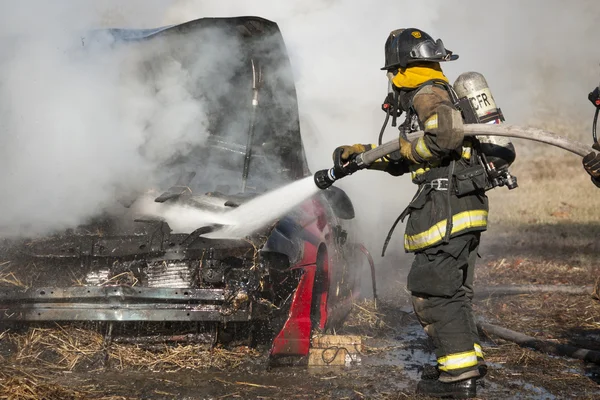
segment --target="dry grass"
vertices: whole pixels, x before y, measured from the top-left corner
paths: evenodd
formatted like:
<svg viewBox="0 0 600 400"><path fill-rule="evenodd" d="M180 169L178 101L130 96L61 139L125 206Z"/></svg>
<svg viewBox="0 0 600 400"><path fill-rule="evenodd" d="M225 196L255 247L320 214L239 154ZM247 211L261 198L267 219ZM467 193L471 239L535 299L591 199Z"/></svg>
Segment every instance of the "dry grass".
<svg viewBox="0 0 600 400"><path fill-rule="evenodd" d="M397 301L383 301L379 300L377 303L373 300L369 299L364 300L354 303L351 311L344 323L342 334L354 334L369 337L382 337L390 334L397 326L402 325L401 321L407 316L407 313L401 310L398 305Z"/></svg>
<svg viewBox="0 0 600 400"><path fill-rule="evenodd" d="M590 275L598 276L598 267L588 262L571 259L560 260L562 259L553 260L552 256L545 258L539 255L534 258L523 258L518 254L507 253L505 259L492 255L485 256L483 262L479 262L475 272L475 280L476 286L513 285L541 284L548 285L572 285L581 286L590 285Z"/></svg>
<svg viewBox="0 0 600 400"><path fill-rule="evenodd" d="M376 301L365 299L353 304L352 310L345 322L344 327L356 333L360 333L362 335L374 337L379 335L390 329L384 320L385 314L382 313L380 307L378 310Z"/></svg>
<svg viewBox="0 0 600 400"><path fill-rule="evenodd" d="M13 400L38 400L42 399L47 400L74 400L86 398L88 394L73 390L56 384L37 381L23 377L13 377L0 381L0 399Z"/></svg>
<svg viewBox="0 0 600 400"><path fill-rule="evenodd" d="M557 283L590 284L590 276L600 276L597 256L600 252L600 209L599 205L600 190L593 185L582 167L580 157L547 147L543 157L518 158L512 170L519 179L519 187L511 191L501 188L489 192L490 204L490 227L482 237L482 247L480 251L484 258L477 268L477 284L542 283L553 284Z"/></svg>
<svg viewBox="0 0 600 400"><path fill-rule="evenodd" d="M259 357L258 351L245 347L239 347L231 350L220 348L211 349L204 345L153 346L151 351L137 345L123 344L112 344L107 347L101 334L96 331L72 326L58 326L54 328L45 328L33 327L24 333L12 333L8 331L0 333L0 341L12 344L15 350L2 361L0 369L0 400L81 400L86 399L109 400L126 400L130 398L119 396L107 396L104 389L93 385L81 386L68 379L69 388L61 385L63 373L67 372L99 370L107 367L120 371L135 371L172 372L184 369L193 370L206 370L210 368L222 370L232 370L249 360Z"/></svg>
<svg viewBox="0 0 600 400"><path fill-rule="evenodd" d="M24 334L13 333L8 335L9 340L16 345L17 351L9 361L19 366L41 366L46 369L56 371L71 371L83 368L87 369L94 366L101 367L105 360L113 367L119 370L175 371L182 369L192 369L201 370L210 368L223 369L236 368L245 361L256 358L260 355L256 350L245 347L240 347L230 350L219 348L210 349L208 346L199 344L170 346L168 345L156 346L149 350L138 345L126 344L113 344L107 347L101 334L92 330L59 326L55 328L32 328Z"/></svg>
<svg viewBox="0 0 600 400"><path fill-rule="evenodd" d="M0 287L12 287L26 289L28 288L28 285L26 284L20 279L15 275L14 271L10 270L11 266L11 261L0 262Z"/></svg>
<svg viewBox="0 0 600 400"><path fill-rule="evenodd" d="M259 353L255 350L247 347L242 347L232 350L217 348L210 350L201 345L192 345L164 346L160 351L150 351L137 346L119 344L111 346L110 353L110 358L115 361L117 369L133 369L157 371L174 371L182 369L190 369L201 370L211 368L216 368L222 370L236 368L249 359L258 357Z"/></svg>
<svg viewBox="0 0 600 400"><path fill-rule="evenodd" d="M543 339L557 339L574 341L585 340L589 341L588 345L600 349L600 346L593 337L586 339L586 335L593 333L600 334L600 302L593 299L588 295L578 295L558 293L539 293L492 299L481 302L477 305L477 312L487 320L492 321L498 321L503 325L531 336Z"/></svg>
<svg viewBox="0 0 600 400"><path fill-rule="evenodd" d="M83 386L79 386L76 388L64 386L54 382L47 376L47 372L36 368L4 366L0 371L0 400L133 400L132 398L121 396L114 396L106 395L103 390L91 385Z"/></svg>
<svg viewBox="0 0 600 400"><path fill-rule="evenodd" d="M85 361L90 362L103 350L103 338L99 333L78 328L71 328L67 330L59 326L55 329L31 328L26 334L10 334L10 340L16 344L18 350L14 357L14 361L19 364L41 364L50 369L71 370Z"/></svg>
<svg viewBox="0 0 600 400"><path fill-rule="evenodd" d="M492 225L497 224L509 225L522 224L554 224L560 222L581 223L598 222L600 215L600 208L598 202L600 191L590 180L581 165L581 158L572 154L567 154L563 151L552 149L548 149L543 157L517 158L510 171L518 178L519 188L510 191L504 188L498 188L489 192L490 204L490 221Z"/></svg>

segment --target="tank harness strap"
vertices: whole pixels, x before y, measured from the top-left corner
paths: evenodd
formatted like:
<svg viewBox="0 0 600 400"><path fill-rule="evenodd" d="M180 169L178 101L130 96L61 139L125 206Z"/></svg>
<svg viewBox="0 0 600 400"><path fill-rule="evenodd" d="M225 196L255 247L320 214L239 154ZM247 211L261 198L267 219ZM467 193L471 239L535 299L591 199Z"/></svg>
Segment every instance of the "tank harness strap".
<svg viewBox="0 0 600 400"><path fill-rule="evenodd" d="M451 201L451 197L453 189L453 178L456 160L452 160L449 167L448 172L448 179L447 202L447 218L446 231L443 243L447 244L449 242L451 234L453 227L453 223Z"/></svg>
<svg viewBox="0 0 600 400"><path fill-rule="evenodd" d="M453 178L456 160L452 160L449 165L447 178L440 177L438 178L427 180L420 185L419 189L411 201L394 222L387 235L382 250L382 257L384 256L394 231L400 221L403 221L411 213L411 206L420 195L426 195L433 190L443 190L447 191L447 228L443 243L448 243L449 241L453 226L452 219L451 198L453 190ZM453 103L459 98L450 84L444 80L433 79L422 84L421 88L426 86L435 85L441 85L448 93ZM406 116L406 120L410 119L412 113L416 114L413 104L414 94L408 104ZM422 125L420 121L418 125Z"/></svg>
<svg viewBox="0 0 600 400"><path fill-rule="evenodd" d="M394 107L397 109L399 105L399 96L396 90L393 90L393 93ZM396 127L397 125L397 113L395 109L392 118L392 127Z"/></svg>
<svg viewBox="0 0 600 400"><path fill-rule="evenodd" d="M447 220L446 231L443 243L447 244L449 242L452 230L453 229L451 199L452 193L454 189L453 184L453 177L455 169L456 161L453 159L450 163L447 180L448 184L447 193ZM458 96L451 85L447 82L442 80L430 80L431 83L425 82L432 85L437 84L443 86L448 93L453 104L455 104L458 99ZM474 157L469 161L472 163Z"/></svg>

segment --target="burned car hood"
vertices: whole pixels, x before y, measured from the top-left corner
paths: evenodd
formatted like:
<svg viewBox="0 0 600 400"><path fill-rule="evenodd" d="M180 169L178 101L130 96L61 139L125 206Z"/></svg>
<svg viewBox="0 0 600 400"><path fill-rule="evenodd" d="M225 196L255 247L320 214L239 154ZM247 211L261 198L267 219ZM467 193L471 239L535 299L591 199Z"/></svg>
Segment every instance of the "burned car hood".
<svg viewBox="0 0 600 400"><path fill-rule="evenodd" d="M20 251L22 255L30 257L62 260L79 258L132 260L158 258L171 260L176 259L195 259L200 258L210 248L218 259L220 252L235 257L241 257L250 250L263 245L275 224L271 224L256 232L250 238L222 238L216 239L205 236L222 227L217 223L199 226L189 232L175 232L164 219L156 215L141 215L135 209L126 217L134 224L123 224L119 221L111 221L114 216L106 216L102 223L83 226L60 234L23 242ZM203 195L187 196L179 199L174 205L196 210L214 213L224 213L255 197L257 194L225 195L218 193L208 193ZM107 231L102 230L107 227Z"/></svg>

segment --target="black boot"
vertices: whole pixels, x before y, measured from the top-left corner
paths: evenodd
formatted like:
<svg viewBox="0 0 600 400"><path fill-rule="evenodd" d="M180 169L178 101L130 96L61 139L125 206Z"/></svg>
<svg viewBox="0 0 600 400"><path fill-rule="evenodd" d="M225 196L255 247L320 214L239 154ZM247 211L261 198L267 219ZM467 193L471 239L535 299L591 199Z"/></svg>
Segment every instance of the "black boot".
<svg viewBox="0 0 600 400"><path fill-rule="evenodd" d="M429 364L424 364L421 376L421 380L436 380L440 377L440 372L437 366Z"/></svg>
<svg viewBox="0 0 600 400"><path fill-rule="evenodd" d="M425 364L422 371L421 376L421 380L436 380L440 377L440 372L436 365ZM478 368L480 375L477 379L481 380L487 373L487 364L479 364Z"/></svg>
<svg viewBox="0 0 600 400"><path fill-rule="evenodd" d="M416 393L432 397L460 399L476 398L476 381L475 377L460 381L447 383L432 379L422 380L418 383Z"/></svg>

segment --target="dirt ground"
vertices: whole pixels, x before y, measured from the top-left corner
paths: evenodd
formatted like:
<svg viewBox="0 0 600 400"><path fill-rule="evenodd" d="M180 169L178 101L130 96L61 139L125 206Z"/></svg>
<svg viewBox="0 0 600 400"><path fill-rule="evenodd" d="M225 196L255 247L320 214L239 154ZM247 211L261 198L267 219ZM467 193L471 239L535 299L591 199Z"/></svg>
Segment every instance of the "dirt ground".
<svg viewBox="0 0 600 400"><path fill-rule="evenodd" d="M423 363L433 362L432 347L413 314L403 286L407 268L397 271L397 276L384 278L395 282L380 298L377 309L373 301L360 300L339 333L360 334L365 338L365 347L358 364L342 369L328 368L317 370L300 365L267 368L266 347L255 349L240 347L208 350L200 346L183 346L146 350L131 346L112 344L108 349L103 346L102 335L78 328L53 326L20 332L0 330L0 399L244 399L419 399L414 393ZM511 329L547 342L600 351L600 301L591 294L600 275L598 262L600 229L598 203L600 193L582 171L577 157L550 152L552 158L545 156L515 163L513 173L519 177L520 187L512 192L502 188L490 193L490 230L484 235L476 275L476 288L481 294L475 299L475 310L478 320ZM478 391L480 399L600 399L600 366L573 358L546 354L502 339L482 330L484 350L490 369ZM526 290L517 294L494 292L497 286L520 287L524 285L557 285L584 289L579 295L554 291L536 292Z"/></svg>

